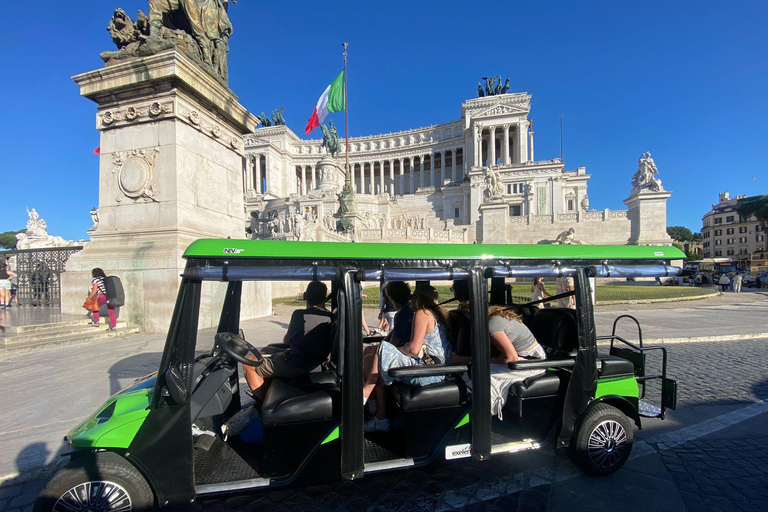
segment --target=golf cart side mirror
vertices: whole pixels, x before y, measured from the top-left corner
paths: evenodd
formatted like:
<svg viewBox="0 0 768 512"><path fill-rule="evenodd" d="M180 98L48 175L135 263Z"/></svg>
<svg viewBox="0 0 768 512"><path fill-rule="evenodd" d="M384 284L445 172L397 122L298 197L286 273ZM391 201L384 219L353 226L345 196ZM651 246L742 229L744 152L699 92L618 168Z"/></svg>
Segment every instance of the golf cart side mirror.
<svg viewBox="0 0 768 512"><path fill-rule="evenodd" d="M166 387L171 398L176 403L183 403L187 401L189 393L184 382L184 380L179 371L176 367L171 367L165 372Z"/></svg>

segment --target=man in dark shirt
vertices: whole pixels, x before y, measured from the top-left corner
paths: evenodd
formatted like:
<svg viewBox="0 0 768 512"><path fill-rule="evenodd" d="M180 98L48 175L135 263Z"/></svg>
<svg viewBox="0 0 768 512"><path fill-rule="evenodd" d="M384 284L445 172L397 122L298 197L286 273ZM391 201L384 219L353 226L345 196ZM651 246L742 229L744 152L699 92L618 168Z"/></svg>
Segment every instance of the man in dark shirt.
<svg viewBox="0 0 768 512"><path fill-rule="evenodd" d="M325 361L331 351L331 329L332 313L325 308L327 287L323 282L314 281L309 283L304 294L307 308L302 310L296 310L292 315L287 332L282 341L288 345L289 349L264 359L263 365L256 367L244 366L244 375L256 400L263 400L268 387L264 385L266 380L275 377L291 378L307 374Z"/></svg>

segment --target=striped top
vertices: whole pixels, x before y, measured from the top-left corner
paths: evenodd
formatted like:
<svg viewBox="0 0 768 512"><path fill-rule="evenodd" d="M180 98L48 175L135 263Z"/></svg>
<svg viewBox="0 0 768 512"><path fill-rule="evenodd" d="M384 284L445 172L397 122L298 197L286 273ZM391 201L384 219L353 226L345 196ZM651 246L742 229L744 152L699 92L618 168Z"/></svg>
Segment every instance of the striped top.
<svg viewBox="0 0 768 512"><path fill-rule="evenodd" d="M92 284L96 284L98 293L106 295L106 291L104 283L104 279L101 277L96 277L92 278Z"/></svg>

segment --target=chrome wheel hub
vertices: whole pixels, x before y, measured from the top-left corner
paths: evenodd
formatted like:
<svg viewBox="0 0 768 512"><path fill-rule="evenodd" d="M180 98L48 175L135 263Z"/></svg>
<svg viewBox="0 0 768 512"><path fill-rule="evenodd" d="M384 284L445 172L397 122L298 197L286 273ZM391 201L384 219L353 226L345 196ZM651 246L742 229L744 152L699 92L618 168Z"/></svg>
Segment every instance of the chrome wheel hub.
<svg viewBox="0 0 768 512"><path fill-rule="evenodd" d="M620 461L627 451L627 437L625 429L619 422L612 420L606 420L597 425L590 435L588 446L588 455L591 462L597 466L602 467L609 467Z"/></svg>
<svg viewBox="0 0 768 512"><path fill-rule="evenodd" d="M59 498L53 508L53 512L130 512L132 508L131 500L127 491L121 486L113 482L101 481L90 481L72 487Z"/></svg>

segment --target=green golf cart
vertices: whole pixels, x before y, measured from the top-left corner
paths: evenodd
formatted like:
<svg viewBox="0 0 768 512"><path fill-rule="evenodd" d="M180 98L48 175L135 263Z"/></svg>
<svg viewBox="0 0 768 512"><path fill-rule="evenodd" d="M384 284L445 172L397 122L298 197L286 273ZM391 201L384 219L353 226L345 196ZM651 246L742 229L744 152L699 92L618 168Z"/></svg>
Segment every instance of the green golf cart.
<svg viewBox="0 0 768 512"><path fill-rule="evenodd" d="M598 338L594 324L592 290L595 277L648 277L674 275L680 271L668 264L685 256L673 247L550 245L381 244L226 240L195 241L184 254L187 261L159 369L115 395L67 436L69 464L58 471L36 501L35 511L112 510L144 510L194 502L198 497L359 479L374 473L421 466L435 461L468 458L479 461L530 450L564 448L586 473L605 476L619 469L630 455L634 425L640 428L642 416L663 418L666 409L675 409L676 383L666 376L667 350L625 340L616 333ZM371 340L363 337L361 283L388 281L430 282L467 281L470 292L469 311L453 350L469 356L470 364L439 364L389 369L392 377L441 376L440 382L416 388L397 381L386 389L392 427L388 432L363 432L363 348ZM258 441L222 435L221 425L251 402L243 386L241 365L259 366L264 356L240 331L241 298L249 281L314 281L327 283L332 314L329 359L310 374L291 379L272 379L259 411ZM488 306L501 304L517 312L549 355L547 360L522 360L508 365L510 370L541 370L533 376L512 384L501 418L492 415ZM574 296L576 309L512 303L509 278L573 277L574 290L551 298ZM198 329L202 291L211 281L225 287L216 335L200 335ZM662 363L651 372L646 360L658 356ZM259 348L282 340L258 339ZM602 340L608 353L598 352L598 340Z"/></svg>

